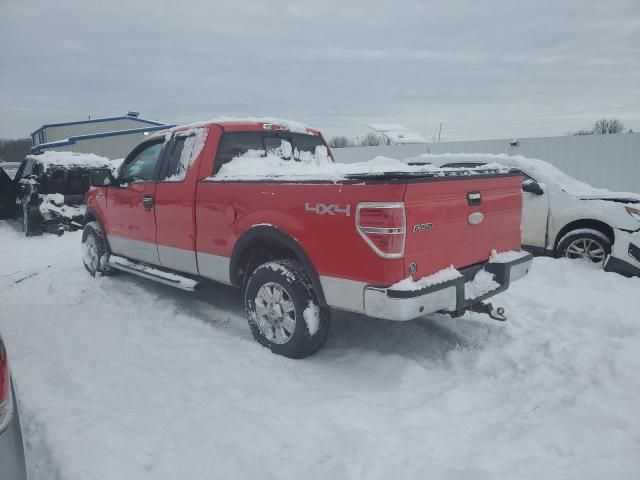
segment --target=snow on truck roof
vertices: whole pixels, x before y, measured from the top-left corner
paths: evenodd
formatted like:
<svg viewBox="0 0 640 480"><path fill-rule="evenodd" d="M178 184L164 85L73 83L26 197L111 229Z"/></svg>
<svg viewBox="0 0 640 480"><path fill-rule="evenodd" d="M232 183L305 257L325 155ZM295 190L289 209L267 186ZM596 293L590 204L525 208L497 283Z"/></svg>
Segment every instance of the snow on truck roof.
<svg viewBox="0 0 640 480"><path fill-rule="evenodd" d="M36 160L44 166L45 170L53 166L69 168L79 167L94 168L111 168L112 164L109 159L93 154L89 154L59 151L46 151L37 155L28 155L27 158Z"/></svg>
<svg viewBox="0 0 640 480"><path fill-rule="evenodd" d="M180 125L157 132L155 135L164 135L169 132L182 131L207 126L213 124L233 125L237 126L244 125L261 125L266 130L272 129L277 130L281 127L290 132L308 134L317 134L318 130L300 122L272 117L239 117L221 116L205 121L201 121L188 124Z"/></svg>

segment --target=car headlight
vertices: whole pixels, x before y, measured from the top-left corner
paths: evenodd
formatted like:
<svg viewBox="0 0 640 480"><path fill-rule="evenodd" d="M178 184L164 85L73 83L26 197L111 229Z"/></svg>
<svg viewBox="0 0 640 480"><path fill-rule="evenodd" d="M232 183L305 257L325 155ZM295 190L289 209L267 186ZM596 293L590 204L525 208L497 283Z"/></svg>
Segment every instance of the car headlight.
<svg viewBox="0 0 640 480"><path fill-rule="evenodd" d="M625 208L627 212L637 220L640 221L640 209L628 206L625 207Z"/></svg>

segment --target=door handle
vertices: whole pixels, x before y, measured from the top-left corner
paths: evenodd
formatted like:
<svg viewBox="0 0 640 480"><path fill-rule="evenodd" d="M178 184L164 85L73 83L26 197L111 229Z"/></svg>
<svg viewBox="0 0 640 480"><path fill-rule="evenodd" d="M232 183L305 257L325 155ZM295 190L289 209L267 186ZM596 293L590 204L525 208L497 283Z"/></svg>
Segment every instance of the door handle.
<svg viewBox="0 0 640 480"><path fill-rule="evenodd" d="M152 209L154 205L154 201L153 196L149 195L145 195L143 198L143 205L145 210L148 211Z"/></svg>

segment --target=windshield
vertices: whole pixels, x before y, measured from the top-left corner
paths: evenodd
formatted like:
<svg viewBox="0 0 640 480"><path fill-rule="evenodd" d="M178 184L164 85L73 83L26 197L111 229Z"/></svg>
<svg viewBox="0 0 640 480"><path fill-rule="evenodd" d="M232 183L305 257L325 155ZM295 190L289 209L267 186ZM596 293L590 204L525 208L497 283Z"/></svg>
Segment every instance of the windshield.
<svg viewBox="0 0 640 480"><path fill-rule="evenodd" d="M605 193L609 190L596 188L569 175L550 163L541 160L522 157L512 157L514 161L508 162L512 165L525 171L540 182L554 185L566 192L577 196L584 195L595 195Z"/></svg>
<svg viewBox="0 0 640 480"><path fill-rule="evenodd" d="M90 187L89 169L81 168L75 168L71 169L50 167L41 179L43 192L49 194L57 193L65 195L83 195Z"/></svg>
<svg viewBox="0 0 640 480"><path fill-rule="evenodd" d="M537 181L557 188L573 195L580 196L611 194L608 190L594 187L571 176L561 170L557 167L543 160L528 158L519 155L513 156L501 154L455 153L448 153L444 154L426 154L402 160L410 165L430 163L447 168L476 168L481 165L487 167L500 164L505 166L517 168Z"/></svg>

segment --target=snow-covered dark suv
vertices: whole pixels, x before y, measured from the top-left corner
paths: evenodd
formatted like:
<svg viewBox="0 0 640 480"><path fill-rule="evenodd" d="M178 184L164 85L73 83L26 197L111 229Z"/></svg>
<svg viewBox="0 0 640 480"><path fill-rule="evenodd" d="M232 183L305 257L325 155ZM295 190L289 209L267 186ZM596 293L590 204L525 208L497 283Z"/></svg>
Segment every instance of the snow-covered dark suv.
<svg viewBox="0 0 640 480"><path fill-rule="evenodd" d="M7 174L2 175L0 186L1 207L0 212L6 218L19 218L22 222L22 227L26 236L36 235L46 231L60 233L67 229L82 228L85 210L84 197L90 185L90 168L111 168L111 163L108 159L91 154L79 154L68 152L46 152L39 155L30 155L25 158L18 169L15 178L11 179Z"/></svg>

